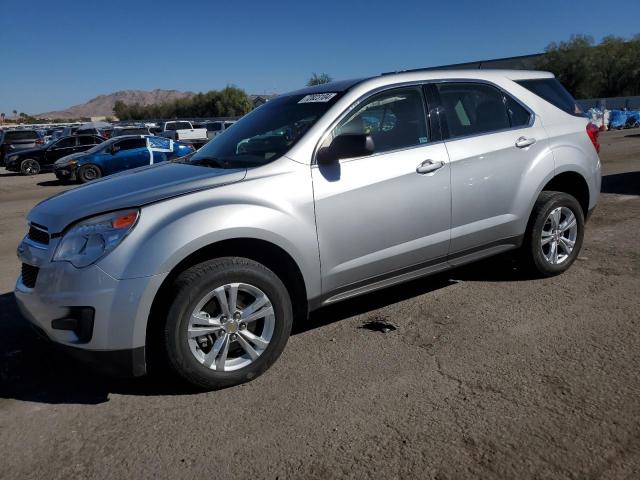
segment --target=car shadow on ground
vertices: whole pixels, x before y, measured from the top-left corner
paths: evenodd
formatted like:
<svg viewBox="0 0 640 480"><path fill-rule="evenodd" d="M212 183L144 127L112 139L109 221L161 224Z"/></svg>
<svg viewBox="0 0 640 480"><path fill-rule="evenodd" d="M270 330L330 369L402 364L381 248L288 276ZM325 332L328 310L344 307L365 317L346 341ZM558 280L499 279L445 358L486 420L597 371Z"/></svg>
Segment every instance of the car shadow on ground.
<svg viewBox="0 0 640 480"><path fill-rule="evenodd" d="M634 172L628 172L624 173L607 175L602 177L602 183L601 192L604 193L631 195L640 195L640 171L636 171Z"/></svg>
<svg viewBox="0 0 640 480"><path fill-rule="evenodd" d="M2 172L1 174L0 172L0 177L8 177L21 176L22 174L18 172Z"/></svg>
<svg viewBox="0 0 640 480"><path fill-rule="evenodd" d="M51 186L73 186L70 183L61 181L56 179L57 180L50 180L39 182L37 184L38 186L42 186L46 187Z"/></svg>
<svg viewBox="0 0 640 480"><path fill-rule="evenodd" d="M108 401L110 393L147 396L196 394L201 392L170 375L158 373L141 378L121 379L104 376L56 349L50 342L39 337L29 326L19 313L13 293L5 293L0 296L0 398L14 399L49 404L98 404ZM515 279L510 263L502 268L496 268L495 261L490 265L477 265L485 274L472 275L465 269L458 269L442 274L420 279L365 295L317 310L311 314L307 322L294 327L294 336L357 315L362 314L455 284L459 280L498 280L511 281ZM500 279L500 272L506 276ZM504 259L500 263L509 261Z"/></svg>

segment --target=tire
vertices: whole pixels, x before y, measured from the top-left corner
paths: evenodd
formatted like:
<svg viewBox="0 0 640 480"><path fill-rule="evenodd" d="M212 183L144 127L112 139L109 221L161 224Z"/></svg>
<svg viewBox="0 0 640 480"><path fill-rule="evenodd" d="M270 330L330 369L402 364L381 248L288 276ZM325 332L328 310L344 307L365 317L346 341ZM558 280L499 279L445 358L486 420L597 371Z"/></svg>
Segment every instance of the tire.
<svg viewBox="0 0 640 480"><path fill-rule="evenodd" d="M290 335L293 319L292 306L288 291L282 282L273 272L257 262L239 257L222 257L193 266L178 276L171 288L172 300L165 321L162 341L169 365L178 375L191 384L207 390L225 388L253 380L269 368L281 354ZM226 319L219 298L223 298L231 306L234 284L237 289L236 309L231 309ZM259 294L265 294L268 303L259 306L264 298ZM233 317L233 310L242 311L242 315ZM257 314L251 315L251 307L256 307ZM226 342L228 352L223 360ZM248 320L255 315L258 319ZM268 314L270 304L272 314ZM195 333L205 333L199 337Z"/></svg>
<svg viewBox="0 0 640 480"><path fill-rule="evenodd" d="M24 159L20 164L20 172L24 175L30 176L39 174L41 169L39 162L33 159Z"/></svg>
<svg viewBox="0 0 640 480"><path fill-rule="evenodd" d="M94 180L101 179L102 173L99 167L91 164L87 164L80 167L78 171L77 177L81 183L87 183Z"/></svg>
<svg viewBox="0 0 640 480"><path fill-rule="evenodd" d="M573 264L579 253L582 245L584 234L584 214L582 208L576 199L572 196L563 192L543 191L535 203L529 222L522 249L523 259L530 272L537 276L546 277L557 275L565 271ZM574 225L571 214L575 220L575 228L570 225ZM559 214L559 219L551 213ZM555 245L555 254L553 249Z"/></svg>

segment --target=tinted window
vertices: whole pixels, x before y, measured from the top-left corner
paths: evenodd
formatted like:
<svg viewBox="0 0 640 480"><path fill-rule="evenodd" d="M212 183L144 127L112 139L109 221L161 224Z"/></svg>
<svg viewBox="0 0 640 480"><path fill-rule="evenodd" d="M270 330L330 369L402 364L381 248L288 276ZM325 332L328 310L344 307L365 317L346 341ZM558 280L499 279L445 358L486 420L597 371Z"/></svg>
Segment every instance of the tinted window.
<svg viewBox="0 0 640 480"><path fill-rule="evenodd" d="M516 82L550 103L569 114L576 116L582 116L582 112L571 95L556 78L549 78L545 79L525 80Z"/></svg>
<svg viewBox="0 0 640 480"><path fill-rule="evenodd" d="M530 123L531 114L519 103L511 97L505 94L506 103L511 127L517 127L526 126Z"/></svg>
<svg viewBox="0 0 640 480"><path fill-rule="evenodd" d="M114 132L115 136L132 135L148 135L149 133L148 129L144 128L129 128L127 129L121 129Z"/></svg>
<svg viewBox="0 0 640 480"><path fill-rule="evenodd" d="M60 139L55 145L55 148L66 148L75 147L76 143L76 138L74 137L68 137Z"/></svg>
<svg viewBox="0 0 640 480"><path fill-rule="evenodd" d="M125 150L129 150L139 148L146 147L146 138L134 138L132 139L126 139L120 141L114 144L119 147L121 151Z"/></svg>
<svg viewBox="0 0 640 480"><path fill-rule="evenodd" d="M209 131L218 131L222 130L222 124L220 123L214 123L210 124L206 124L206 129Z"/></svg>
<svg viewBox="0 0 640 480"><path fill-rule="evenodd" d="M175 131L173 130L190 129L192 128L190 123L186 122L175 122L173 123L168 123L166 126L166 130Z"/></svg>
<svg viewBox="0 0 640 480"><path fill-rule="evenodd" d="M226 122L224 123L225 129L230 127L235 123L233 122Z"/></svg>
<svg viewBox="0 0 640 480"><path fill-rule="evenodd" d="M344 118L338 125L331 134L331 138L343 134L367 134L373 137L376 153L406 148L429 142L422 93L420 87L411 87L386 91L371 97Z"/></svg>
<svg viewBox="0 0 640 480"><path fill-rule="evenodd" d="M82 146L94 145L98 143L100 143L99 142L96 137L92 136L80 136L79 138L78 136L79 144Z"/></svg>
<svg viewBox="0 0 640 480"><path fill-rule="evenodd" d="M5 135L5 141L7 142L21 140L34 140L39 138L37 132L33 131L8 131Z"/></svg>
<svg viewBox="0 0 640 480"><path fill-rule="evenodd" d="M440 83L436 85L440 98L450 138L474 135L510 128L510 122L502 93L497 89L488 85L476 83L455 83Z"/></svg>

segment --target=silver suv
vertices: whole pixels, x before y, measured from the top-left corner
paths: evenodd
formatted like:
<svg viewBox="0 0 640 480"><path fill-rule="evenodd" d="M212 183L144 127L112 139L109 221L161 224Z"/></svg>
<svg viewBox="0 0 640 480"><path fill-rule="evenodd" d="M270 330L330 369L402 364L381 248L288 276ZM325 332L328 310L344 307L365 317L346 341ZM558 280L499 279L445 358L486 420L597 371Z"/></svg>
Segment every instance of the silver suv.
<svg viewBox="0 0 640 480"><path fill-rule="evenodd" d="M535 273L546 277L564 272L577 257L583 238L585 220L596 204L601 181L596 130L580 115L573 99L551 74L527 71L413 71L318 86L282 95L251 112L196 153L175 161L140 168L59 194L37 205L28 215L29 231L17 250L23 266L14 292L23 315L46 337L107 370L142 375L157 359L188 381L205 388L219 388L251 380L266 370L283 351L294 320L304 322L309 310L513 249L520 249L524 263Z"/></svg>

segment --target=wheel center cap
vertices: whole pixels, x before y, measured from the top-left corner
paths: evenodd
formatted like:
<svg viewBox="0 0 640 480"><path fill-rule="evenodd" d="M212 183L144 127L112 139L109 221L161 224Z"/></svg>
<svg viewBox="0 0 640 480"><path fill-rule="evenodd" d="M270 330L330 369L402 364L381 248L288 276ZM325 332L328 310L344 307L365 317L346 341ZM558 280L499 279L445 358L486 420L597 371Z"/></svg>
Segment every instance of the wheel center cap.
<svg viewBox="0 0 640 480"><path fill-rule="evenodd" d="M227 333L232 334L237 332L238 330L238 324L235 320L230 320L224 324L224 328Z"/></svg>

